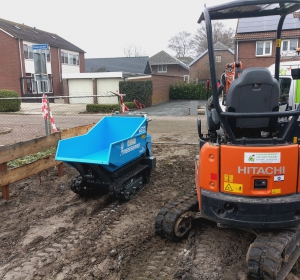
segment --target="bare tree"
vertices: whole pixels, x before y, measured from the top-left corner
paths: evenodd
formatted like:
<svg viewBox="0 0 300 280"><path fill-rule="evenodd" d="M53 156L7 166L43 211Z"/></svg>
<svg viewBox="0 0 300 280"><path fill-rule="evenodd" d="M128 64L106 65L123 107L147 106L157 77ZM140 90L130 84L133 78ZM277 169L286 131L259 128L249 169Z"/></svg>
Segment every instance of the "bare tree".
<svg viewBox="0 0 300 280"><path fill-rule="evenodd" d="M127 57L138 57L145 56L145 54L142 50L141 47L133 44L130 45L125 47L124 50L124 55Z"/></svg>
<svg viewBox="0 0 300 280"><path fill-rule="evenodd" d="M218 42L222 43L233 50L234 48L234 38L235 32L233 28L227 28L222 22L218 21L214 21L212 24L213 42L214 44ZM204 23L201 23L201 24L193 38L193 43L195 54L198 55L205 51L208 47L207 41L206 28Z"/></svg>
<svg viewBox="0 0 300 280"><path fill-rule="evenodd" d="M177 54L174 56L178 57L182 57L189 56L193 53L192 34L188 32L184 31L178 33L170 39L169 40L168 48L169 48L175 52Z"/></svg>

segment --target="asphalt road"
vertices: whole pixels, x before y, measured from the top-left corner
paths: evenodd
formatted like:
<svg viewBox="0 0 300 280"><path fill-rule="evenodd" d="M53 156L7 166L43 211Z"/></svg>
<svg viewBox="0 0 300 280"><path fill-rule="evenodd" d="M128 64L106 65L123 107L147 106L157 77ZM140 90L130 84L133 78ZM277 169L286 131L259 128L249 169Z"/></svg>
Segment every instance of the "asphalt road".
<svg viewBox="0 0 300 280"><path fill-rule="evenodd" d="M141 110L141 111L145 112L150 116L187 116L189 115L190 101L188 100L173 100L171 101L152 106ZM200 100L198 102L198 106L204 107L206 101Z"/></svg>

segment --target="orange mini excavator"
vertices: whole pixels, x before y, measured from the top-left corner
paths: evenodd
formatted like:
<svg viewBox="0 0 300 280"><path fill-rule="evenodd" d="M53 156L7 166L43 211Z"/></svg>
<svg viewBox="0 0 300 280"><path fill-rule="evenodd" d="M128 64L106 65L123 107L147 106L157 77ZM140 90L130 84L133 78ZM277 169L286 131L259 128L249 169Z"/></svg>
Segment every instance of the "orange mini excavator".
<svg viewBox="0 0 300 280"><path fill-rule="evenodd" d="M230 2L217 6L205 7L197 23L204 21L206 25L212 89L212 100L206 108L206 126L209 133L204 136L201 132L201 121L197 120L200 140L200 150L195 162L195 179L196 191L164 206L155 218L155 232L162 237L177 241L184 237L192 227L194 218L201 217L215 222L221 227L228 227L246 229L258 235L250 246L246 258L249 274L253 277L261 279L285 279L300 254L300 165L300 131L299 126L300 106L296 110L279 111L280 86L278 82L279 76L281 37L283 22L288 15L300 9L300 0L247 0ZM217 83L211 21L223 19L269 17L277 20L275 67L275 78L268 69L258 67L246 69L228 85L225 110L220 107ZM294 69L293 78L300 78L300 69ZM227 86L223 84L223 90Z"/></svg>

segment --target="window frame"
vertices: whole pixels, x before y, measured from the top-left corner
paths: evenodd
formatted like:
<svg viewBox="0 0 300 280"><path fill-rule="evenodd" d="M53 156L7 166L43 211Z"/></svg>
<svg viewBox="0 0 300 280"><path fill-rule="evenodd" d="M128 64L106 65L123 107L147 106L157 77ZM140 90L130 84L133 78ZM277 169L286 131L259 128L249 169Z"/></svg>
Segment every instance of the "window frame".
<svg viewBox="0 0 300 280"><path fill-rule="evenodd" d="M39 94L43 93L43 88L45 89L44 93L53 93L53 86L52 81L53 79L51 74L47 74L47 80L41 81L36 81L35 78L35 74L30 73L26 73L26 94Z"/></svg>
<svg viewBox="0 0 300 280"><path fill-rule="evenodd" d="M282 39L281 42L281 52L285 51L286 52L292 51L297 49L298 48L298 44L299 42L298 38L294 38L290 39ZM296 45L295 49L292 50L291 47L291 41L296 41L297 44ZM284 42L287 42L288 44L287 50L283 50L283 46Z"/></svg>
<svg viewBox="0 0 300 280"><path fill-rule="evenodd" d="M28 48L28 53L29 59L32 59L33 61L33 54L32 45L29 45Z"/></svg>
<svg viewBox="0 0 300 280"><path fill-rule="evenodd" d="M28 49L28 45L27 44L23 44L24 58L24 59L28 59L29 58Z"/></svg>
<svg viewBox="0 0 300 280"><path fill-rule="evenodd" d="M47 77L49 79L40 81L34 81L34 80L32 81L36 83L36 85L37 93L41 94L42 93L53 93L52 80L52 78L50 74L48 74ZM44 92L43 90L44 87Z"/></svg>
<svg viewBox="0 0 300 280"><path fill-rule="evenodd" d="M75 66L79 66L79 54L77 53L62 51L61 52L61 63L65 65Z"/></svg>
<svg viewBox="0 0 300 280"><path fill-rule="evenodd" d="M24 58L25 59L29 59L33 60L33 54L32 45L24 44L23 43Z"/></svg>
<svg viewBox="0 0 300 280"><path fill-rule="evenodd" d="M158 73L167 73L167 65L165 64L162 64L158 65ZM160 69L161 66L161 71Z"/></svg>
<svg viewBox="0 0 300 280"><path fill-rule="evenodd" d="M32 59L33 61L33 53L34 53L32 49L32 45L24 44L23 43L24 59ZM45 50L46 59L46 62L51 62L51 58L50 49L51 48Z"/></svg>
<svg viewBox="0 0 300 280"><path fill-rule="evenodd" d="M45 50L46 60L46 62L51 62L51 58L50 49L46 49L48 50Z"/></svg>
<svg viewBox="0 0 300 280"><path fill-rule="evenodd" d="M216 63L221 63L222 61L222 56L220 55L216 55L215 58Z"/></svg>
<svg viewBox="0 0 300 280"><path fill-rule="evenodd" d="M256 47L255 56L257 57L268 56L272 56L272 47L273 43L272 40L267 40L269 41L256 41ZM258 49L258 45L259 43L263 43L263 52L264 53L260 54L257 53ZM269 43L270 43L270 53L266 53L266 44Z"/></svg>
<svg viewBox="0 0 300 280"><path fill-rule="evenodd" d="M184 81L185 83L189 83L189 75L184 75Z"/></svg>

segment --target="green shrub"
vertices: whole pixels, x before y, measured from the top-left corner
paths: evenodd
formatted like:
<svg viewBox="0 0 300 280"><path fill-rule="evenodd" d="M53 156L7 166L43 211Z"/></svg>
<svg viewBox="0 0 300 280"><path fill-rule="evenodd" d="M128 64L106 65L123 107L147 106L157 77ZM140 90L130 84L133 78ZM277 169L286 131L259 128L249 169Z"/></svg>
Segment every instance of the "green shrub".
<svg viewBox="0 0 300 280"><path fill-rule="evenodd" d="M120 111L120 106L117 104L87 104L86 107L86 111L90 113L114 113L116 111Z"/></svg>
<svg viewBox="0 0 300 280"><path fill-rule="evenodd" d="M135 109L135 107L134 102L124 102L125 105L130 109Z"/></svg>
<svg viewBox="0 0 300 280"><path fill-rule="evenodd" d="M178 84L172 85L170 88L170 99L194 100L206 100L208 95L209 98L211 95L211 91L210 89L207 95L207 93L205 84L184 83L180 83Z"/></svg>
<svg viewBox="0 0 300 280"><path fill-rule="evenodd" d="M21 101L19 97L18 93L12 90L2 89L4 90L0 90L0 108L0 112L15 112L20 110L21 106ZM16 98L14 99L1 99L2 98Z"/></svg>
<svg viewBox="0 0 300 280"><path fill-rule="evenodd" d="M119 87L120 93L125 94L124 99L125 102L133 102L134 99L138 100L141 103L148 107L152 105L152 81L123 81L119 82Z"/></svg>

